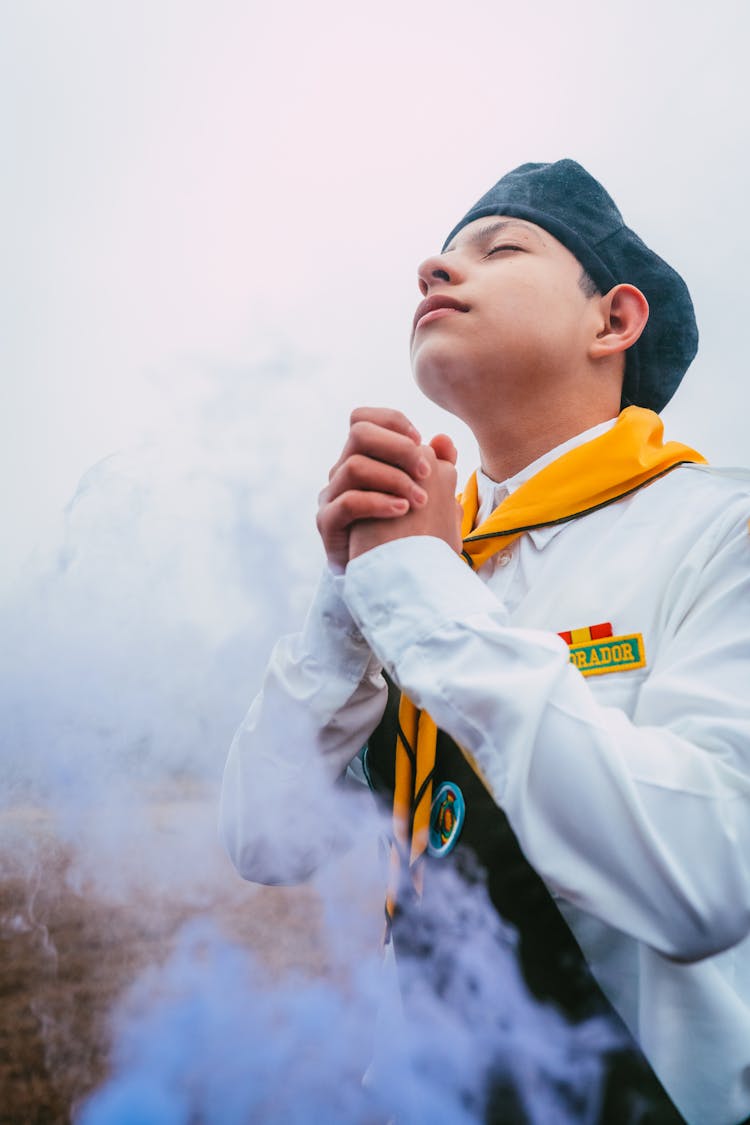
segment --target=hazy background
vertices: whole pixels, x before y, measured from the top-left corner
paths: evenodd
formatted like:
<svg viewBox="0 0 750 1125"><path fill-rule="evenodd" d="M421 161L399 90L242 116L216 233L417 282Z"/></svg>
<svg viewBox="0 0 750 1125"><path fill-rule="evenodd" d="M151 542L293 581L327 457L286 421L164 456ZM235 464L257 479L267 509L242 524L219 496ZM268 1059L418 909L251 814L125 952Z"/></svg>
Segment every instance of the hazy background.
<svg viewBox="0 0 750 1125"><path fill-rule="evenodd" d="M43 802L77 858L67 877L72 887L127 896L134 885L207 886L222 867L211 801L159 835L142 799L187 776L217 785L229 739L254 693L274 637L299 621L323 559L313 524L316 496L342 443L350 408L361 403L401 406L426 435L445 428L458 440L462 476L474 468L472 442L461 426L421 399L411 384L406 341L417 294L415 268L499 175L523 161L576 157L606 184L630 224L687 278L701 329L701 351L666 417L667 431L723 464L749 463L747 382L749 10L742 0L697 4L666 0L527 2L246 3L212 0L0 2L0 379L0 507L3 531L0 559L0 798L3 806Z"/></svg>

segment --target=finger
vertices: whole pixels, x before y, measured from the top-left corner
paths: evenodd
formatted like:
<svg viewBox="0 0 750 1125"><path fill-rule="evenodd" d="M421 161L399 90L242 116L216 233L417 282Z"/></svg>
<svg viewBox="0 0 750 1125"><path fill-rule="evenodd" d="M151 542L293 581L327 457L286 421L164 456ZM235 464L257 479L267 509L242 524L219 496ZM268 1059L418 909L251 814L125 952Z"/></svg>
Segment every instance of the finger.
<svg viewBox="0 0 750 1125"><path fill-rule="evenodd" d="M421 437L416 429L405 415L398 411L385 408L367 408L363 407L353 410L350 417L350 432L341 455L329 472L329 481L346 458L354 451L369 452L370 443L374 440L372 455L384 460L402 464L404 459L410 464L410 453L421 444ZM388 433L394 435L395 443L391 448Z"/></svg>
<svg viewBox="0 0 750 1125"><path fill-rule="evenodd" d="M455 446L451 438L445 434L439 434L432 438L429 444L434 451L439 460L448 461L455 466L458 454Z"/></svg>
<svg viewBox="0 0 750 1125"><path fill-rule="evenodd" d="M445 460L443 461L438 461L436 469L436 485L439 480L441 489L449 490L449 494L453 497L457 488L457 475L455 467L451 462Z"/></svg>
<svg viewBox="0 0 750 1125"><path fill-rule="evenodd" d="M353 423L341 457L331 472L331 478L341 465L352 455L359 454L391 465L401 469L416 481L424 479L429 476L431 467L430 462L433 455L429 447L420 445L404 435L370 422L361 420Z"/></svg>
<svg viewBox="0 0 750 1125"><path fill-rule="evenodd" d="M386 493L404 498L412 505L419 507L427 502L427 492L406 473L390 465L359 454L353 454L337 468L325 490L325 498L321 493L321 501L330 502L343 493L350 490L371 491Z"/></svg>
<svg viewBox="0 0 750 1125"><path fill-rule="evenodd" d="M433 477L430 481L428 486L431 493L440 490L443 497L446 493L446 490L451 489L454 493L457 480L456 466L450 460L437 458L433 452L435 459L435 463L433 471Z"/></svg>
<svg viewBox="0 0 750 1125"><path fill-rule="evenodd" d="M348 490L319 510L317 520L318 529L324 540L333 539L342 531L358 520L367 519L393 518L405 514L409 506L406 500L392 495L369 491Z"/></svg>
<svg viewBox="0 0 750 1125"><path fill-rule="evenodd" d="M394 409L373 407L357 407L350 414L350 427L359 421L370 422L408 437L417 444L421 443L421 437L418 430L402 412Z"/></svg>

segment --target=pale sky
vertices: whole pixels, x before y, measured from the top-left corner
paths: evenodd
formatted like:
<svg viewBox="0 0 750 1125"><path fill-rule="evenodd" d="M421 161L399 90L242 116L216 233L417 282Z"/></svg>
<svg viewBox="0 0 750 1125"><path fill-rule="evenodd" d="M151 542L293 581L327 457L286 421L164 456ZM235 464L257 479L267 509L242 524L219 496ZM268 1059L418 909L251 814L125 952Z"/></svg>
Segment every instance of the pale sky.
<svg viewBox="0 0 750 1125"><path fill-rule="evenodd" d="M0 65L3 192L0 458L5 535L0 563L0 593L23 570L35 545L56 542L60 514L87 468L114 451L171 440L182 417L197 410L196 384L285 355L305 393L289 397L269 420L263 381L256 378L258 410L234 421L233 439L264 448L266 459L251 487L284 478L309 522L322 470L336 458L348 410L363 401L406 408L424 432L444 428L458 436L464 475L472 469L472 444L460 427L421 399L410 383L406 337L417 295L414 270L470 205L503 173L523 161L576 157L606 184L632 227L686 276L703 336L699 356L666 419L669 435L696 444L716 462L749 463L746 343L748 230L748 7L740 0L709 4L645 0L610 6L595 0L519 4L328 0L270 5L232 0L153 0L116 4L90 0L28 0L3 6Z"/></svg>

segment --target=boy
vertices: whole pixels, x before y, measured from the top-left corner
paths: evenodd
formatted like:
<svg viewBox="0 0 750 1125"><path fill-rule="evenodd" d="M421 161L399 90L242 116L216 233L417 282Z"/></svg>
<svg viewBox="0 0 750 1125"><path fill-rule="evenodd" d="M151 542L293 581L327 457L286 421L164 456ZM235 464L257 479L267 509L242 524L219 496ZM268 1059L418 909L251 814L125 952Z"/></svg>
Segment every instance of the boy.
<svg viewBox="0 0 750 1125"><path fill-rule="evenodd" d="M414 376L426 395L468 423L478 441L481 465L456 506L455 450L445 434L424 445L411 423L396 411L355 410L347 442L321 496L318 524L330 564L302 634L276 648L263 690L232 745L225 779L222 816L226 846L246 878L272 880L303 876L315 859L269 839L251 815L251 794L267 775L290 794L314 768L337 777L366 743L363 767L373 788L394 798L394 864L387 910L395 941L408 945L419 926L410 893L429 895L428 860L464 847L477 857L497 911L519 927L522 963L531 991L562 1006L574 1020L611 1003L652 1068L654 1081L633 1057L613 1071L600 1121L643 1120L735 1125L750 1114L750 1010L750 706L747 671L750 652L750 487L746 479L709 472L699 454L673 442L662 444L658 413L670 398L696 351L698 330L683 280L628 229L606 191L578 163L524 165L502 178L453 229L441 252L422 263L411 343ZM636 1116L629 1089L642 1091L652 1117ZM294 751L281 737L281 717L297 731Z"/></svg>

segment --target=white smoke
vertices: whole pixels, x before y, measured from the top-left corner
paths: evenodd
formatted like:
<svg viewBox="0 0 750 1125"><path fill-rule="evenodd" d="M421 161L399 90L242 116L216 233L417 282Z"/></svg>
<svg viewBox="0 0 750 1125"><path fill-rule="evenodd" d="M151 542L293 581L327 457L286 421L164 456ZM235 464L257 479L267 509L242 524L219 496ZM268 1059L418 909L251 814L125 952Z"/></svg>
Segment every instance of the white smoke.
<svg viewBox="0 0 750 1125"><path fill-rule="evenodd" d="M393 1000L383 1003L389 985L380 952L359 942L358 936L334 943L326 977L315 979L297 974L272 982L259 962L203 921L186 925L167 964L142 975L114 1015L113 1074L82 1108L76 1125L188 1125L195 1121L225 1125L250 1125L272 1121L364 1125L391 1120L410 1125L441 1119L462 1125L483 1121L488 1074L502 1083L508 1119L539 1125L595 1122L600 1107L601 1055L616 1042L598 1022L571 1027L551 1009L532 1002L519 975L512 935L503 931L481 887L469 889L446 864L439 878L458 927L435 918L444 935L430 960L400 966L407 1016ZM356 916L356 908L345 909L340 892L327 902L337 934Z"/></svg>
<svg viewBox="0 0 750 1125"><path fill-rule="evenodd" d="M297 515L295 489L309 488L303 464L275 477L268 469L285 450L277 421L286 400L295 400L301 410L309 395L282 361L206 376L187 393L172 385L176 413L190 403L187 415L137 448L112 455L86 472L67 509L62 543L43 573L29 575L12 603L3 607L2 692L5 798L19 789L56 793L71 786L79 793L117 767L133 781L184 772L217 779L228 742L255 688L273 639L299 616L305 584L312 585L317 565L312 507L305 492L305 515ZM293 420L286 433L299 431Z"/></svg>

